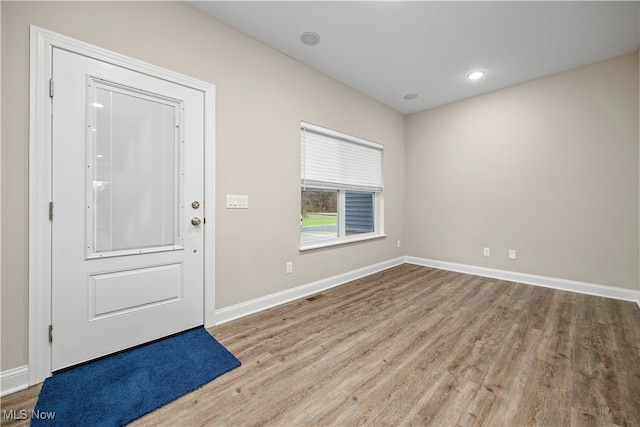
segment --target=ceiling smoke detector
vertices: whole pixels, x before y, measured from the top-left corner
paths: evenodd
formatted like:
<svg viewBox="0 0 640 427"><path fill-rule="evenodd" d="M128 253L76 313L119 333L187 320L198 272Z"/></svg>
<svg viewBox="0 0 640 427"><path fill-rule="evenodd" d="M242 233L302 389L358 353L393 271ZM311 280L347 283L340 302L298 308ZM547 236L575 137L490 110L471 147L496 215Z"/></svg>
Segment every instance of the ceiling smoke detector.
<svg viewBox="0 0 640 427"><path fill-rule="evenodd" d="M314 32L304 32L300 37L301 41L306 45L312 46L318 44L320 41L320 35Z"/></svg>

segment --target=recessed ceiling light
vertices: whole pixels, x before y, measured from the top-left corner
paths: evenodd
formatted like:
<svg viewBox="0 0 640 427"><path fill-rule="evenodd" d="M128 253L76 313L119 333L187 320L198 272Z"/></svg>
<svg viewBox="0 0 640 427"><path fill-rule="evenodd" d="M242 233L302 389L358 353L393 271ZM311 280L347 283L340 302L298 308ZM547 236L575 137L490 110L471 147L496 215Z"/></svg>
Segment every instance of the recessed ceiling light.
<svg viewBox="0 0 640 427"><path fill-rule="evenodd" d="M486 75L486 71L484 70L475 70L477 71L473 71L466 75L469 80L477 80L485 76Z"/></svg>
<svg viewBox="0 0 640 427"><path fill-rule="evenodd" d="M315 45L319 43L320 41L320 35L314 32L304 32L300 37L302 42L307 45Z"/></svg>
<svg viewBox="0 0 640 427"><path fill-rule="evenodd" d="M405 100L413 100L417 98L418 96L417 94L413 93L408 93L410 94L406 94L404 97Z"/></svg>

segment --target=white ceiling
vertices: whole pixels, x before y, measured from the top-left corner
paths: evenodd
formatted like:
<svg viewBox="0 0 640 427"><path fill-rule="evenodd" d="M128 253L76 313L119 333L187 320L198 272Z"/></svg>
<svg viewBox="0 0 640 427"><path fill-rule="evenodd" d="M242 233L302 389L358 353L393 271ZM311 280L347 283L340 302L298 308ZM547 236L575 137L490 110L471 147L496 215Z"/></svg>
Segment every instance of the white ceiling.
<svg viewBox="0 0 640 427"><path fill-rule="evenodd" d="M636 51L640 45L640 10L638 1L501 2L391 1L188 1L187 3L224 23L341 82L404 114L413 113L548 75ZM311 31L318 33L321 38L319 45L309 46L301 43L300 34ZM467 73L478 68L487 70L487 76L477 81L466 80ZM410 93L418 94L417 99L405 100L404 96Z"/></svg>

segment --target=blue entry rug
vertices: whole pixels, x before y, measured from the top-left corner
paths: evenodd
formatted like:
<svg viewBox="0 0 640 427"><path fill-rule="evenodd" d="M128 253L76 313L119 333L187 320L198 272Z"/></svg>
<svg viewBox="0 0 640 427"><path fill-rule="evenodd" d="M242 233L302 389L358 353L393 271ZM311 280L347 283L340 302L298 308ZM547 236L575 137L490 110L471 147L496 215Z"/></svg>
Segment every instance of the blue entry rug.
<svg viewBox="0 0 640 427"><path fill-rule="evenodd" d="M198 388L240 365L240 361L210 335L204 328L201 327L58 373L45 380L32 416L32 425L63 426L122 426Z"/></svg>

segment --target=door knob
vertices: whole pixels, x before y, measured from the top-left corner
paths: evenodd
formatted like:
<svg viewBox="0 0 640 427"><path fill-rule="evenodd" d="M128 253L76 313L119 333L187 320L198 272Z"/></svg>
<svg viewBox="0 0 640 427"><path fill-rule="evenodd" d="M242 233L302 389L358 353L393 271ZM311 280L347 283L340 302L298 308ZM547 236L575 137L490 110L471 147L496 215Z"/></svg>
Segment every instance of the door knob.
<svg viewBox="0 0 640 427"><path fill-rule="evenodd" d="M196 217L195 217L191 219L191 222L193 226L199 226L201 223L201 219Z"/></svg>

